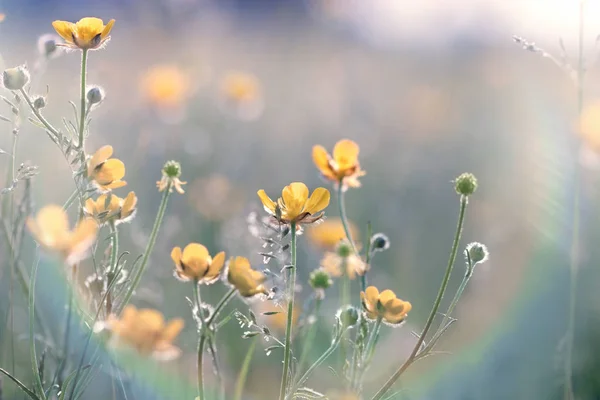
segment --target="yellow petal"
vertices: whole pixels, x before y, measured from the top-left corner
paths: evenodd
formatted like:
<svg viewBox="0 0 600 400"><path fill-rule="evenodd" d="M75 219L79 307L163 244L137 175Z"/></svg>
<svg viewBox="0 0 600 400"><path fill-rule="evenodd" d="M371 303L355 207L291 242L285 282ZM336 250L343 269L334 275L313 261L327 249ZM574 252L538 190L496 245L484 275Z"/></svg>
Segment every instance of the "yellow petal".
<svg viewBox="0 0 600 400"><path fill-rule="evenodd" d="M379 302L383 305L387 304L388 302L393 300L396 299L396 296L393 291L392 291L388 289L383 291L379 294Z"/></svg>
<svg viewBox="0 0 600 400"><path fill-rule="evenodd" d="M77 41L82 42L79 44L90 45L96 36L102 34L104 28L104 24L102 20L98 18L92 17L87 17L79 20L76 24Z"/></svg>
<svg viewBox="0 0 600 400"><path fill-rule="evenodd" d="M344 170L349 169L355 167L358 161L359 147L354 141L345 139L336 143L333 150L333 158L336 163L339 170Z"/></svg>
<svg viewBox="0 0 600 400"><path fill-rule="evenodd" d="M366 288L365 293L366 302L368 306L367 309L370 311L374 311L379 297L379 292L377 288L373 286L370 286Z"/></svg>
<svg viewBox="0 0 600 400"><path fill-rule="evenodd" d="M206 278L210 280L214 279L214 278L218 277L224 264L225 258L225 252L219 252L218 254L214 256L206 274Z"/></svg>
<svg viewBox="0 0 600 400"><path fill-rule="evenodd" d="M274 215L276 206L275 202L267 195L265 191L261 189L257 193L266 211Z"/></svg>
<svg viewBox="0 0 600 400"><path fill-rule="evenodd" d="M104 40L110 33L115 22L115 20L113 19L111 19L104 28L101 34L101 39Z"/></svg>
<svg viewBox="0 0 600 400"><path fill-rule="evenodd" d="M86 218L78 223L70 237L69 242L69 247L66 262L68 264L73 264L83 259L88 253L96 238L98 227L97 223L91 218Z"/></svg>
<svg viewBox="0 0 600 400"><path fill-rule="evenodd" d="M134 192L132 191L130 192L129 192L127 196L123 202L121 209L121 218L125 218L132 214L136 207L137 203L137 198Z"/></svg>
<svg viewBox="0 0 600 400"><path fill-rule="evenodd" d="M180 247L175 247L172 249L171 256L171 257L173 261L177 266L181 266L182 251Z"/></svg>
<svg viewBox="0 0 600 400"><path fill-rule="evenodd" d="M311 215L323 210L329 205L330 199L330 192L326 189L321 187L314 190L311 196L305 206L303 211L307 212Z"/></svg>
<svg viewBox="0 0 600 400"><path fill-rule="evenodd" d="M67 42L73 44L73 35L75 32L75 24L70 22L57 20L58 21L53 21L52 25L58 34Z"/></svg>
<svg viewBox="0 0 600 400"><path fill-rule="evenodd" d="M49 247L56 247L58 250L64 247L69 234L69 224L67 215L61 207L56 205L51 205L43 208L39 211L34 223L37 227L37 240L43 245Z"/></svg>
<svg viewBox="0 0 600 400"><path fill-rule="evenodd" d="M307 187L304 183L300 182L294 182L284 188L282 192L282 198L285 208L286 213L289 219L294 219L298 216L303 212L304 206L307 200L309 195L309 191Z"/></svg>
<svg viewBox="0 0 600 400"><path fill-rule="evenodd" d="M120 180L117 180L110 183L111 184L101 185L104 190L111 190L126 186L128 182Z"/></svg>
<svg viewBox="0 0 600 400"><path fill-rule="evenodd" d="M146 332L151 333L157 333L161 331L165 326L164 319L163 315L159 312L155 310L151 309L141 309L138 314L137 321Z"/></svg>
<svg viewBox="0 0 600 400"><path fill-rule="evenodd" d="M205 246L197 243L191 243L186 246L181 257L181 262L182 266L185 266L185 269L189 268L193 273L193 277L197 279L200 278L206 274L210 260L210 256L208 251Z"/></svg>
<svg viewBox="0 0 600 400"><path fill-rule="evenodd" d="M97 166L109 159L113 153L113 147L109 145L105 145L96 151L90 160L88 164L88 176L91 176Z"/></svg>
<svg viewBox="0 0 600 400"><path fill-rule="evenodd" d="M313 161L321 173L328 178L336 180L335 175L330 166L330 157L326 150L323 146L317 145L313 147L312 158L313 156Z"/></svg>
<svg viewBox="0 0 600 400"><path fill-rule="evenodd" d="M93 176L94 180L98 182L98 184L103 185L109 185L112 181L117 181L123 178L125 174L125 165L121 160L117 159L109 159L103 163L99 169L94 172Z"/></svg>
<svg viewBox="0 0 600 400"><path fill-rule="evenodd" d="M170 321L165 328L161 336L161 339L167 342L172 342L180 333L184 326L184 322L182 318L177 318Z"/></svg>
<svg viewBox="0 0 600 400"><path fill-rule="evenodd" d="M90 198L86 200L84 210L86 213L92 215L97 213L96 204L93 199Z"/></svg>

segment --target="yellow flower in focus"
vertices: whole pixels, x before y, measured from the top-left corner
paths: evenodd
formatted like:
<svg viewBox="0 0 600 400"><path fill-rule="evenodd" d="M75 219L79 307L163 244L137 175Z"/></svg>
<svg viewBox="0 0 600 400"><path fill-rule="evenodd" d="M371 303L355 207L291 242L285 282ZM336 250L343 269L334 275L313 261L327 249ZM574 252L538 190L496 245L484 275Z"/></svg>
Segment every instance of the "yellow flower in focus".
<svg viewBox="0 0 600 400"><path fill-rule="evenodd" d="M314 244L321 247L331 249L336 247L340 241L346 239L346 234L342 223L339 217L332 218L328 218L319 223L314 225L309 229L307 231L308 239ZM359 241L359 231L355 224L348 220L349 229L353 239L357 242Z"/></svg>
<svg viewBox="0 0 600 400"><path fill-rule="evenodd" d="M140 89L145 99L154 106L169 108L178 108L188 97L190 90L190 80L188 75L175 65L154 65L142 75L140 81Z"/></svg>
<svg viewBox="0 0 600 400"><path fill-rule="evenodd" d="M579 121L579 133L583 141L595 152L600 152L600 101L596 101L584 108Z"/></svg>
<svg viewBox="0 0 600 400"><path fill-rule="evenodd" d="M333 277L340 277L344 274L342 269L345 264L347 276L354 281L357 275L361 276L364 275L367 270L367 264L363 261L361 257L353 253L350 254L346 257L341 256L338 252L326 252L319 265Z"/></svg>
<svg viewBox="0 0 600 400"><path fill-rule="evenodd" d="M334 148L331 156L323 146L318 145L313 147L313 160L316 166L325 178L339 184L341 183L344 187L359 187L360 185L358 178L365 175L365 171L361 170L358 158L360 147L352 140L345 139L337 142Z"/></svg>
<svg viewBox="0 0 600 400"><path fill-rule="evenodd" d="M109 145L105 145L96 151L89 161L88 164L88 176L102 193L125 186L127 183L121 179L125 176L125 167L123 161L111 157L113 153L113 147Z"/></svg>
<svg viewBox="0 0 600 400"><path fill-rule="evenodd" d="M263 315L265 322L269 328L274 329L280 332L285 332L287 325L287 313L288 305L277 306L271 301L258 302L256 306L256 311L261 314L266 313L272 313L276 312L276 314L267 315ZM292 323L295 327L297 323L302 310L296 303L292 313Z"/></svg>
<svg viewBox="0 0 600 400"><path fill-rule="evenodd" d="M51 251L55 251L59 253L68 265L73 265L85 258L88 254L90 249L96 238L98 228L97 224L93 219L87 218L81 220L71 231L69 228L68 216L61 206L54 205L50 205L41 209L35 218L28 218L27 223L27 227L38 243L43 247Z"/></svg>
<svg viewBox="0 0 600 400"><path fill-rule="evenodd" d="M151 355L156 358L162 360L168 360L173 359L179 356L182 351L172 343L184 327L184 321L180 318L173 319L168 323L166 323L162 314L158 311L151 309L137 309L132 305L127 305L123 311L121 318L110 316L107 322L107 327L113 334L114 343L118 345L125 345L134 348L142 355Z"/></svg>
<svg viewBox="0 0 600 400"><path fill-rule="evenodd" d="M282 189L282 196L278 199L276 204L261 188L257 193L266 211L273 216L274 222L286 224L293 222L300 224L310 224L322 218L324 213L323 210L329 205L330 197L330 193L327 189L320 187L314 190L309 198L309 190L305 184L300 182L294 182Z"/></svg>
<svg viewBox="0 0 600 400"><path fill-rule="evenodd" d="M238 256L229 260L227 278L229 283L233 285L239 292L242 297L252 297L258 294L266 294L268 293L263 284L266 279L265 275L261 272L252 269L249 261L247 258Z"/></svg>
<svg viewBox="0 0 600 400"><path fill-rule="evenodd" d="M132 190L125 199L123 199L113 194L101 194L95 201L92 199L88 199L85 204L84 211L87 215L93 217L98 223L103 224L112 220L117 224L128 222L134 217L136 211L137 199L135 194Z"/></svg>
<svg viewBox="0 0 600 400"><path fill-rule="evenodd" d="M361 301L367 318L372 319L382 318L386 322L393 325L403 322L410 311L412 307L411 303L397 298L393 291L389 290L385 290L380 293L374 286L368 286L365 291L361 291Z"/></svg>
<svg viewBox="0 0 600 400"><path fill-rule="evenodd" d="M214 283L219 277L225 261L225 252L219 252L213 259L204 245L196 243L189 243L183 250L179 247L172 248L171 257L176 266L175 275L178 279L185 281L194 280L200 283L209 284Z"/></svg>
<svg viewBox="0 0 600 400"><path fill-rule="evenodd" d="M105 25L101 19L92 17L81 18L77 23L57 20L52 23L55 30L66 42L63 46L71 48L78 48L84 50L97 49L107 42L110 37L109 35L116 20L112 19Z"/></svg>

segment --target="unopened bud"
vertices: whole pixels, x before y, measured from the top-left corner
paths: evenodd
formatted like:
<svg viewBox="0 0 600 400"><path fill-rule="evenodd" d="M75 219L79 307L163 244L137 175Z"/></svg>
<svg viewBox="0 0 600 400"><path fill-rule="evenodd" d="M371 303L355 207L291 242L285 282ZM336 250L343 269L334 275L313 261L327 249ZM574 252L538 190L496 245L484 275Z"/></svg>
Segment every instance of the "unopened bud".
<svg viewBox="0 0 600 400"><path fill-rule="evenodd" d="M4 70L3 75L3 83L4 87L10 90L19 90L23 88L29 81L30 77L28 69L26 65L22 65L17 67L11 68Z"/></svg>
<svg viewBox="0 0 600 400"><path fill-rule="evenodd" d="M171 178L179 178L181 175L181 166L179 162L172 160L166 162L162 170L163 174L168 177Z"/></svg>
<svg viewBox="0 0 600 400"><path fill-rule="evenodd" d="M464 196L468 196L472 194L476 191L478 185L476 177L470 173L464 173L455 179L455 189L457 193Z"/></svg>
<svg viewBox="0 0 600 400"><path fill-rule="evenodd" d="M358 310L353 306L347 306L340 308L336 314L338 320L343 328L348 328L352 327L358 323L360 315Z"/></svg>
<svg viewBox="0 0 600 400"><path fill-rule="evenodd" d="M381 233L375 233L371 238L371 251L382 251L386 250L390 247L390 243L389 239L385 234Z"/></svg>
<svg viewBox="0 0 600 400"><path fill-rule="evenodd" d="M104 90L98 86L91 86L87 91L86 97L88 102L90 105L97 104L103 101L103 100L105 96Z"/></svg>
<svg viewBox="0 0 600 400"><path fill-rule="evenodd" d="M348 241L344 240L343 240L338 243L338 244L336 248L336 253L342 258L346 258L350 256L353 252L353 251L352 247Z"/></svg>
<svg viewBox="0 0 600 400"><path fill-rule="evenodd" d="M40 36L38 40L38 51L40 55L46 58L53 58L57 56L61 52L60 49L56 44L60 42L60 38L56 35L52 34L45 34Z"/></svg>
<svg viewBox="0 0 600 400"><path fill-rule="evenodd" d="M33 100L33 104L36 109L41 109L45 107L46 105L46 101L44 97L42 96L38 96Z"/></svg>
<svg viewBox="0 0 600 400"><path fill-rule="evenodd" d="M467 245L465 251L469 258L472 265L473 265L487 261L489 257L489 253L486 246L478 242L474 242Z"/></svg>
<svg viewBox="0 0 600 400"><path fill-rule="evenodd" d="M333 283L333 282L329 273L323 269L318 269L313 271L310 275L309 280L310 285L315 289L326 289L330 287Z"/></svg>

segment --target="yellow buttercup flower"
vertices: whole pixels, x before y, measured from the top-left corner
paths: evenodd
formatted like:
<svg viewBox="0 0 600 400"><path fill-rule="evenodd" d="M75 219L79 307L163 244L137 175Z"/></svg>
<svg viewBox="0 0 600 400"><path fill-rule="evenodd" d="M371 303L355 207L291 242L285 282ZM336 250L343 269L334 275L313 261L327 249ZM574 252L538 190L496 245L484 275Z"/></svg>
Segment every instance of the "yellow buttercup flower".
<svg viewBox="0 0 600 400"><path fill-rule="evenodd" d="M95 219L101 224L111 221L111 220L118 224L130 221L134 216L136 211L137 199L135 194L132 190L124 199L112 194L101 194L95 201L92 199L87 199L84 209L84 212Z"/></svg>
<svg viewBox="0 0 600 400"><path fill-rule="evenodd" d="M344 274L342 268L345 264L346 269L346 273L351 280L355 279L357 275L361 276L364 275L367 269L367 264L363 261L361 257L353 253L352 253L345 257L341 256L338 252L326 252L319 265L333 277L340 277Z"/></svg>
<svg viewBox="0 0 600 400"><path fill-rule="evenodd" d="M112 18L105 26L101 19L92 17L81 18L77 23L57 20L52 23L55 30L66 42L63 46L85 50L96 49L100 47L108 41L110 37L109 35L115 22Z"/></svg>
<svg viewBox="0 0 600 400"><path fill-rule="evenodd" d="M179 280L186 281L192 280L207 284L214 283L219 277L225 261L225 252L219 252L213 259L204 245L196 243L189 243L183 250L179 247L172 248L171 257L176 266L175 275Z"/></svg>
<svg viewBox="0 0 600 400"><path fill-rule="evenodd" d="M341 183L344 187L359 187L360 185L358 178L365 175L365 171L361 170L358 158L360 148L354 141L346 139L337 142L334 148L331 156L323 146L318 145L313 147L313 160L316 166L325 178L339 184Z"/></svg>
<svg viewBox="0 0 600 400"><path fill-rule="evenodd" d="M143 74L140 80L140 89L145 99L154 106L169 108L178 108L187 98L190 92L190 77L175 65L154 65Z"/></svg>
<svg viewBox="0 0 600 400"><path fill-rule="evenodd" d="M404 321L408 313L412 307L411 303L397 298L394 292L390 290L385 290L380 293L377 288L373 286L368 286L365 291L361 291L361 301L367 318L372 319L382 318L384 322L394 325L398 324Z"/></svg>
<svg viewBox="0 0 600 400"><path fill-rule="evenodd" d="M306 232L309 240L314 244L321 247L331 249L336 247L342 239L346 239L346 234L341 219L338 217L332 218L328 218L317 224L315 224ZM349 229L353 239L358 242L359 240L359 231L355 224L348 220Z"/></svg>
<svg viewBox="0 0 600 400"><path fill-rule="evenodd" d="M180 318L174 319L167 323L160 312L152 309L137 309L132 305L127 305L123 311L121 319L111 315L107 322L108 329L114 334L113 339L113 344L120 345L125 345L134 348L142 355L151 355L157 359L168 360L175 358L180 355L181 350L172 343L184 327L184 321Z"/></svg>
<svg viewBox="0 0 600 400"><path fill-rule="evenodd" d="M27 227L38 243L43 247L49 250L58 252L64 259L68 265L73 265L85 258L88 254L90 249L96 238L98 228L97 224L93 219L87 218L81 220L71 231L69 228L68 216L61 206L54 205L50 205L41 209L35 218L28 218L27 223Z"/></svg>
<svg viewBox="0 0 600 400"><path fill-rule="evenodd" d="M261 188L257 193L266 211L273 216L275 222L286 224L293 222L300 224L310 224L322 218L324 213L323 210L328 206L330 199L330 194L327 189L320 187L314 190L309 198L309 190L305 184L300 182L294 182L282 189L282 196L278 199L276 204Z"/></svg>
<svg viewBox="0 0 600 400"><path fill-rule="evenodd" d="M113 153L113 147L109 145L105 145L96 151L89 161L88 164L88 176L102 193L125 186L127 183L121 179L125 176L125 167L123 161L111 157Z"/></svg>
<svg viewBox="0 0 600 400"><path fill-rule="evenodd" d="M263 284L266 279L265 275L261 272L252 269L249 261L247 258L238 256L229 260L228 266L227 279L239 292L242 297L252 297L258 294L266 294L268 293Z"/></svg>

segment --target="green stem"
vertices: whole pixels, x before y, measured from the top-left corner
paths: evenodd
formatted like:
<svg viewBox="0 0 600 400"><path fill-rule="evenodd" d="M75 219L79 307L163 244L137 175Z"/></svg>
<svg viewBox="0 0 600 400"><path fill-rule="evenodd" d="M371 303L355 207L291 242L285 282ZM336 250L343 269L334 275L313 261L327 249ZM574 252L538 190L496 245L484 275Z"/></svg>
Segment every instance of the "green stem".
<svg viewBox="0 0 600 400"><path fill-rule="evenodd" d="M118 258L119 246L119 239L118 230L114 221L111 221L109 224L111 239L111 250L109 262L109 273L114 273L116 270Z"/></svg>
<svg viewBox="0 0 600 400"><path fill-rule="evenodd" d="M340 213L340 217L346 236L352 247L354 253L357 255L359 254L356 247L350 231L345 208L344 195L343 186L341 180L338 184L337 189L338 205Z"/></svg>
<svg viewBox="0 0 600 400"><path fill-rule="evenodd" d="M304 342L303 350L300 357L297 368L297 371L302 371L310 350L314 341L314 338L317 332L316 327L317 323L315 322L311 323ZM318 296L315 300L315 306L312 315L317 319L322 301Z"/></svg>
<svg viewBox="0 0 600 400"><path fill-rule="evenodd" d="M26 394L32 399L35 400L39 400L39 398L33 391L29 389L20 381L15 377L12 375L7 371L1 368L0 369L0 373L4 374L6 376L10 379Z"/></svg>
<svg viewBox="0 0 600 400"><path fill-rule="evenodd" d="M247 377L250 367L251 361L253 357L257 341L257 338L253 338L247 353L245 357L239 374L236 383L235 389L234 400L242 400L242 396Z"/></svg>
<svg viewBox="0 0 600 400"><path fill-rule="evenodd" d="M418 340L409 357L389 379L383 386L372 398L372 400L380 400L384 395L393 385L397 380L414 361L419 353L421 347L425 340L426 336L430 329L440 306L448 284L455 261L462 232L468 200L467 196L461 196L459 216L453 243L445 274L440 287L435 301L424 328L420 335Z"/></svg>
<svg viewBox="0 0 600 400"><path fill-rule="evenodd" d="M382 324L382 317L378 317L367 341L367 344L364 351L362 359L360 363L360 368L356 368L355 373L351 380L352 388L356 389L361 387L362 381L365 373L371 362L377 342L378 342L380 329Z"/></svg>
<svg viewBox="0 0 600 400"><path fill-rule="evenodd" d="M284 362L282 374L279 400L285 400L287 385L288 385L291 356L291 339L292 335L294 302L295 292L296 268L296 255L297 251L296 234L296 223L292 222L290 227L291 235L291 265L289 269L290 273L288 284L288 297L289 295L287 318L284 354Z"/></svg>
<svg viewBox="0 0 600 400"><path fill-rule="evenodd" d="M34 105L32 100L24 89L20 89L20 92L23 97L30 108L34 114L47 130L56 137L60 137L60 132L50 124L40 112Z"/></svg>
<svg viewBox="0 0 600 400"><path fill-rule="evenodd" d="M65 202L63 205L63 210L67 210L72 204L77 198L78 200L79 191L80 190L76 189Z"/></svg>
<svg viewBox="0 0 600 400"><path fill-rule="evenodd" d="M87 48L82 50L81 67L81 76L80 99L80 109L79 128L79 132L78 148L83 150L84 146L84 133L85 129L86 109L86 91L87 61L88 52Z"/></svg>
<svg viewBox="0 0 600 400"><path fill-rule="evenodd" d="M162 221L164 217L171 189L171 183L169 183L165 189L163 195L150 237L142 259L141 264L136 271L131 284L119 308L120 312L127 305L133 294L139 284L148 262L151 253L154 247Z"/></svg>
<svg viewBox="0 0 600 400"><path fill-rule="evenodd" d="M236 288L232 288L229 292L226 293L215 307L214 310L208 319L206 323L207 327L211 325L217 317L220 312L229 302L233 297L235 294L237 290Z"/></svg>
<svg viewBox="0 0 600 400"><path fill-rule="evenodd" d="M202 312L202 303L200 295L199 286L198 281L194 281L193 288L194 286L194 296L199 317L202 323L200 329L200 336L198 341L197 356L197 376L198 396L199 400L204 400L203 370L203 360L204 348L206 341L206 326L204 323Z"/></svg>
<svg viewBox="0 0 600 400"><path fill-rule="evenodd" d="M29 339L30 355L32 370L34 377L34 392L41 397L40 398L45 400L46 398L42 383L39 374L35 344L35 286L39 261L39 251L33 264L30 278L29 293Z"/></svg>

